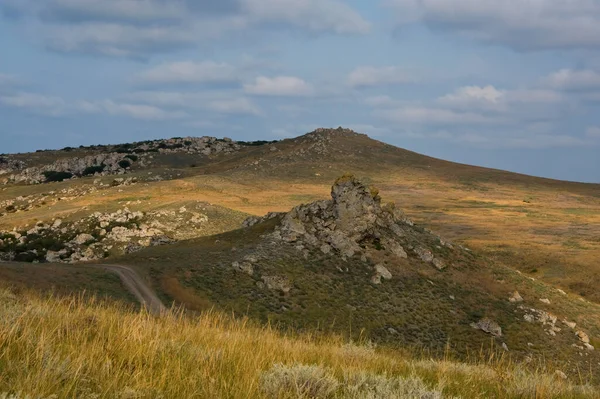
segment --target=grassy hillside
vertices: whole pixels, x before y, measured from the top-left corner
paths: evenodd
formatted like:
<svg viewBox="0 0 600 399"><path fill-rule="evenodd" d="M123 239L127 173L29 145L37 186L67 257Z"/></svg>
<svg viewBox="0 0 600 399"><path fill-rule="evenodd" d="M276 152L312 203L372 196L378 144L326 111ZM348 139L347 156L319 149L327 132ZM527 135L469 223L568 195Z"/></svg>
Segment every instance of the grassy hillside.
<svg viewBox="0 0 600 399"><path fill-rule="evenodd" d="M293 224L294 232L335 224L336 238L345 232L341 220L325 217L329 205L319 202L236 231L177 243L168 247L151 248L119 258L115 262L131 265L150 278L166 303L175 302L195 311L203 311L213 308L296 331L315 331L341 334L349 339L368 338L387 347L409 349L415 352L425 351L438 358L449 352L463 359L482 347L504 347L514 359L530 362L544 359L573 376L587 369L598 378L600 354L592 348L584 349L576 333L583 330L591 339L592 346L598 346L600 333L600 306L568 294L467 249L449 244L423 227L390 215L389 206L355 204L357 225L347 228L353 235L362 228L367 233L359 241L359 253L345 255L327 248L322 250L323 240L311 245L309 238L294 238L292 242L278 240L285 220ZM334 191L347 193L339 203L341 207L363 194L372 196L361 182L349 183L344 178L335 183ZM490 335L472 327L483 320L491 320L503 330L490 341ZM293 221L305 213L306 226L301 228ZM390 275L374 281L374 269ZM520 293L520 301L508 301L516 290ZM429 261L421 254L431 250ZM361 228L363 219L371 223Z"/></svg>
<svg viewBox="0 0 600 399"><path fill-rule="evenodd" d="M348 131L330 130L266 145L242 147L237 153L205 156L197 154L155 153L152 164L142 167L136 164L128 176L137 177L141 183L128 186L110 187L111 177L102 177L105 187L93 186L94 177L34 186L10 185L0 190L0 202L21 196L34 202L30 210L0 216L0 229L29 226L55 218L76 219L96 211L114 211L127 206L134 211L176 210L187 203L199 202L208 203L238 212L229 216L222 212L217 228L197 232L198 237L239 228L240 214L262 215L272 211L286 211L299 204L327 198L332 180L346 172L351 172L378 186L386 199L396 202L414 220L453 240L533 277L600 303L600 265L600 185L575 183L546 179L443 161L394 147ZM47 152L36 154L38 163L86 152L78 149L70 152ZM25 154L18 159L28 159Z"/></svg>
<svg viewBox="0 0 600 399"><path fill-rule="evenodd" d="M45 298L26 291L18 295L2 287L0 295L0 397L5 398L190 398L371 398L375 399L434 398L595 398L598 393L582 379L565 380L558 375L528 371L492 353L479 353L477 365L468 365L449 360L436 361L414 358L402 352L382 351L365 341L352 342L333 336L324 338L301 334L283 335L267 327L259 327L246 320L233 320L219 313L208 312L199 317L189 317L173 310L160 317L153 317L144 312L134 313L112 303L67 298L61 299Z"/></svg>

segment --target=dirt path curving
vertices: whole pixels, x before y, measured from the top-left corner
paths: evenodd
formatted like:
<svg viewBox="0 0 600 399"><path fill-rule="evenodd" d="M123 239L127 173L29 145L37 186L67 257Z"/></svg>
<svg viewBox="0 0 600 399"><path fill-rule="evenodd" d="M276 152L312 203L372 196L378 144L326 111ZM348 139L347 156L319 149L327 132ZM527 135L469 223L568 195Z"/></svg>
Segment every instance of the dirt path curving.
<svg viewBox="0 0 600 399"><path fill-rule="evenodd" d="M119 276L123 283L127 288L138 300L145 307L152 313L158 315L167 309L166 308L154 292L133 269L127 266L120 265L100 264L93 267L101 268L113 272Z"/></svg>

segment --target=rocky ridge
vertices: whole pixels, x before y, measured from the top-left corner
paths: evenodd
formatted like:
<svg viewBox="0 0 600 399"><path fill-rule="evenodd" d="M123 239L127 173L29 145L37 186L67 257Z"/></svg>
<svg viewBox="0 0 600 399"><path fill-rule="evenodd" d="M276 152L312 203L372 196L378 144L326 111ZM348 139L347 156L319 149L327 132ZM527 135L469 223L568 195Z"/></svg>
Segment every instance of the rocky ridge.
<svg viewBox="0 0 600 399"><path fill-rule="evenodd" d="M75 178L90 175L102 176L123 174L128 173L136 162L141 167L151 164L155 153L178 153L197 154L205 156L222 153L232 153L238 151L242 146L229 138L220 139L206 136L204 137L188 137L149 141L138 143L109 146L82 147L82 148L96 153L90 155L71 157L66 157L45 165L29 166L24 162L16 160L9 156L0 157L0 180L0 184L16 183L37 184L53 180L52 175L63 174L59 179Z"/></svg>

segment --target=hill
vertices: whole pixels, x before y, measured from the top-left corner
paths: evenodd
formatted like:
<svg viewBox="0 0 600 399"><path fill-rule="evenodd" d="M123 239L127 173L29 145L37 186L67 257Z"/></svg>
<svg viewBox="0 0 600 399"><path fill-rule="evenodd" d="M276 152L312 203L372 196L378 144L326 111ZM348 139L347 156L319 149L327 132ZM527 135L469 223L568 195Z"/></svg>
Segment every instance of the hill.
<svg viewBox="0 0 600 399"><path fill-rule="evenodd" d="M73 268L64 263L91 262L131 265L152 285L164 302L182 304L191 312L215 308L292 330L341 334L350 340L366 337L388 348L403 348L437 357L449 353L465 361L483 347L496 347L513 358L535 366L541 361L550 373L557 369L573 378L583 374L598 378L600 335L600 264L600 185L556 181L437 160L370 139L365 135L341 129L320 129L297 138L273 142L238 143L228 139L186 138L2 156L4 184L0 194L0 260L46 263L42 265L0 265L5 280L27 286L25 275L36 275L37 288L63 293L85 289L105 296L126 288L115 280L104 282L100 268ZM131 303L131 296L123 293L119 299ZM382 197L397 207L380 203Z"/></svg>
<svg viewBox="0 0 600 399"><path fill-rule="evenodd" d="M438 357L450 350L454 356L465 359L472 353L490 345L503 349L516 359L537 364L545 360L573 375L583 370L597 370L600 365L600 353L594 350L600 335L600 306L578 300L562 291L526 277L518 272L450 242L415 224L391 204L382 204L377 189L366 186L354 177L347 175L336 181L331 191L332 199L298 206L287 213L271 213L263 218L248 218L240 230L163 247L150 248L119 258L115 262L133 265L144 275L149 276L166 303L184 304L188 309L203 311L214 308L298 331L334 332L355 340L362 336L388 346L423 351Z"/></svg>
<svg viewBox="0 0 600 399"><path fill-rule="evenodd" d="M373 140L367 136L344 129L318 129L301 137L275 142L236 143L227 139L205 138L183 138L107 146L98 146L27 154L5 155L0 177L15 175L39 175L39 169L74 174L75 179L43 184L7 183L0 191L0 230L26 232L40 222L50 227L57 218L63 222L76 221L99 212L105 216L121 211L143 212L146 219L153 219L160 211L177 212L182 208L201 208L182 215L179 222L156 233L174 239L189 238L236 229L247 215L261 215L273 211L286 211L299 204L327 198L331 182L346 172L352 172L368 183L377 185L384 197L399 204L409 217L452 240L538 279L551 283L570 292L600 303L600 267L597 262L600 253L600 185L566 182L465 165L434 159ZM80 177L82 165L101 167L88 162L107 158L117 161L114 173L109 169ZM197 225L186 234L178 235L181 226L194 217L193 213L208 216L210 226ZM97 250L92 257L122 252L125 248L117 244L117 250ZM130 167L118 167L119 160L130 160ZM60 240L72 239L71 234L83 232L76 229ZM208 206L213 210L215 217L201 210ZM149 240L137 240L136 245L147 245ZM35 173L25 172L28 168L34 168ZM126 156L137 157L135 162ZM17 251L5 248L0 251Z"/></svg>

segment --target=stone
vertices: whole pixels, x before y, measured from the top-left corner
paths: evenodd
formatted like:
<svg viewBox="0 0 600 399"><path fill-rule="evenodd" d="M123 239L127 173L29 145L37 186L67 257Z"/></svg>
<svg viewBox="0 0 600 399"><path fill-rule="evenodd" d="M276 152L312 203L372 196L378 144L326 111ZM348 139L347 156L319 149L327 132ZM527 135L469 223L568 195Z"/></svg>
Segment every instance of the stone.
<svg viewBox="0 0 600 399"><path fill-rule="evenodd" d="M91 241L95 241L95 239L92 235L85 233L81 233L83 234L80 234L71 241L76 244L82 245L86 243Z"/></svg>
<svg viewBox="0 0 600 399"><path fill-rule="evenodd" d="M479 329L496 337L502 336L502 330L500 326L494 321L488 318L484 318L475 323L471 323L471 327L476 328L474 329Z"/></svg>
<svg viewBox="0 0 600 399"><path fill-rule="evenodd" d="M577 331L576 334L579 339L581 342L589 344L590 343L590 339L588 335L585 332L581 331Z"/></svg>
<svg viewBox="0 0 600 399"><path fill-rule="evenodd" d="M253 275L254 271L254 268L252 264L248 262L244 262L240 263L236 261L232 263L232 267L237 271L245 273L249 275Z"/></svg>
<svg viewBox="0 0 600 399"><path fill-rule="evenodd" d="M415 253L418 255L421 260L427 263L431 263L434 259L434 257L431 251L427 249L422 247L419 247L415 249Z"/></svg>
<svg viewBox="0 0 600 399"><path fill-rule="evenodd" d="M569 322L568 320L564 319L563 318L562 323L571 329L575 329L577 325L575 322Z"/></svg>
<svg viewBox="0 0 600 399"><path fill-rule="evenodd" d="M509 297L509 301L512 303L516 303L523 302L523 298L522 297L518 291L514 291L512 295Z"/></svg>
<svg viewBox="0 0 600 399"><path fill-rule="evenodd" d="M540 300L540 301L546 304L550 304L551 303L549 299L545 298L541 299Z"/></svg>
<svg viewBox="0 0 600 399"><path fill-rule="evenodd" d="M384 280L388 280L392 279L392 275L390 271L384 266L380 264L379 264L375 266L376 273L380 275Z"/></svg>
<svg viewBox="0 0 600 399"><path fill-rule="evenodd" d="M322 244L320 248L321 252L325 254L329 254L332 250L332 247L328 244Z"/></svg>
<svg viewBox="0 0 600 399"><path fill-rule="evenodd" d="M432 262L435 267L440 271L445 269L446 267L445 263L440 259L436 258L434 258Z"/></svg>
<svg viewBox="0 0 600 399"><path fill-rule="evenodd" d="M555 370L555 371L554 375L558 378L564 380L566 380L568 378L566 374L560 370Z"/></svg>
<svg viewBox="0 0 600 399"><path fill-rule="evenodd" d="M287 294L291 289L291 285L289 281L286 277L278 276L262 276L261 278L267 288L271 290L281 291L282 293Z"/></svg>

